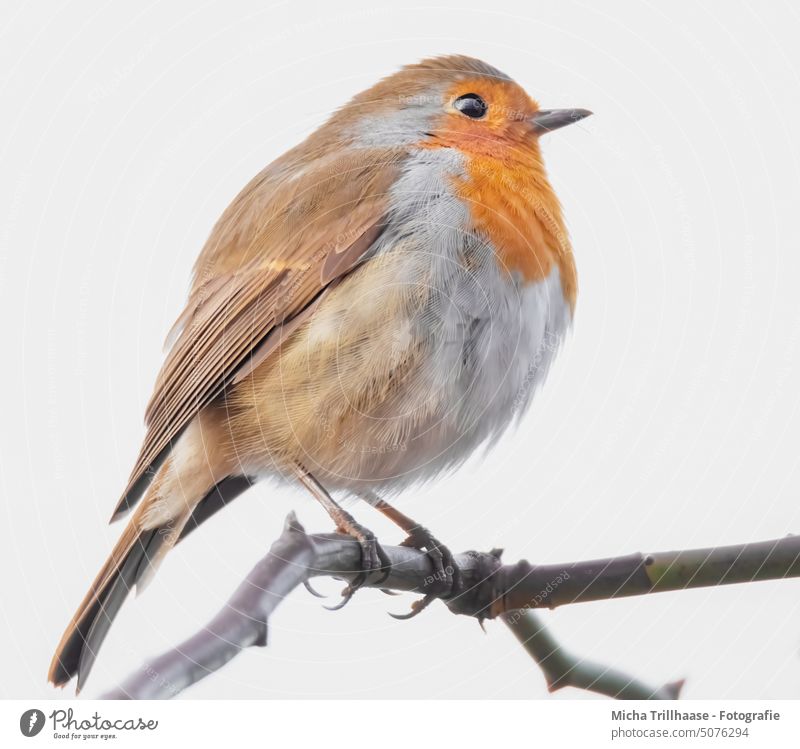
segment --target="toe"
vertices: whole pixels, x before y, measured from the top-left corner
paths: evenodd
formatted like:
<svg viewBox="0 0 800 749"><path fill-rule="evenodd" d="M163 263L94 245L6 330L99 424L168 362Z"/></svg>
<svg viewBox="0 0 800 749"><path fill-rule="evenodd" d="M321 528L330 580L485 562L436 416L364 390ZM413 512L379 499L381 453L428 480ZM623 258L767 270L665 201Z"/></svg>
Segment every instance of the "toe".
<svg viewBox="0 0 800 749"><path fill-rule="evenodd" d="M390 559L380 544L376 542L376 550L379 561L379 569L382 570L382 574L380 578L377 582L377 584L383 583L389 576L391 572L392 566Z"/></svg>

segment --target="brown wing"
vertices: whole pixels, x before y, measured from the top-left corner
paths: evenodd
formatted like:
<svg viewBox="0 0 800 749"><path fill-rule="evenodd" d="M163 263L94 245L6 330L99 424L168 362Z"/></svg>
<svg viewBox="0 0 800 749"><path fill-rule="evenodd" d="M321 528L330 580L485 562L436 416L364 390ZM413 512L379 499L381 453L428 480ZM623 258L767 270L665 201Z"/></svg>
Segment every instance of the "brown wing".
<svg viewBox="0 0 800 749"><path fill-rule="evenodd" d="M295 180L283 159L254 179L233 202L216 225L197 262L192 292L188 304L170 335L174 341L160 373L146 413L147 434L127 486L112 518L116 518L134 505L175 440L200 409L222 394L229 384L258 365L271 353L270 334L289 334L295 326L291 324L336 280L359 263L381 232L390 187L396 175L401 152L383 150L362 150L337 158L318 160L314 169L305 169Z"/></svg>

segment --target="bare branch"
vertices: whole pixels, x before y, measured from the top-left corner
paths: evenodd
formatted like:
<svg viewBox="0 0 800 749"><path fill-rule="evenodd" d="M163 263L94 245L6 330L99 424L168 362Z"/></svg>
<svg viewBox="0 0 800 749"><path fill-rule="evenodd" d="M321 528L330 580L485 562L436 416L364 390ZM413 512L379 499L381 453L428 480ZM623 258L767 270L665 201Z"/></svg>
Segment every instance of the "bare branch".
<svg viewBox="0 0 800 749"><path fill-rule="evenodd" d="M534 611L524 610L502 614L501 618L537 664L543 671L550 693L569 686L584 689L617 699L658 700L679 698L684 681L672 682L661 687L653 687L611 667L605 666L570 654L557 642L540 617Z"/></svg>
<svg viewBox="0 0 800 749"><path fill-rule="evenodd" d="M403 546L383 547L393 565L387 580L374 574L365 585L433 595L442 599L452 612L483 619L501 616L545 671L551 690L568 684L618 696L677 694L678 685L653 689L602 666L581 661L581 667L556 644L538 621L524 613L529 609L667 591L800 576L800 538L791 536L776 541L686 551L637 554L601 560L551 565L532 565L525 561L503 566L497 550L487 553L467 552L454 557L461 573L461 587L455 592L433 569L430 559L422 552ZM172 697L224 665L246 647L266 644L267 622L273 611L292 590L315 576L333 576L351 580L360 568L360 548L354 540L338 534L307 535L292 513L287 519L284 531L210 623L182 644L145 665L104 698L154 699Z"/></svg>

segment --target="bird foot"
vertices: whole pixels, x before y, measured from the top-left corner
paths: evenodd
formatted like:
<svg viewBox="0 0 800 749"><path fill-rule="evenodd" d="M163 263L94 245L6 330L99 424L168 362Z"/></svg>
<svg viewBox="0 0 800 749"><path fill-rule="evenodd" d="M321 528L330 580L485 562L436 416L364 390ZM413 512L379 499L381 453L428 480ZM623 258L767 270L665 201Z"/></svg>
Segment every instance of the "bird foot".
<svg viewBox="0 0 800 749"><path fill-rule="evenodd" d="M416 526L408 532L408 536L400 545L426 552L433 565L433 574L424 581L425 585L433 585L438 589L430 592L413 603L409 612L405 614L390 614L394 619L405 620L412 618L420 613L438 598L448 599L453 597L458 592L461 580L460 572L452 554L447 547L443 544L426 528L422 526ZM438 593L442 588L449 591L446 596L442 596Z"/></svg>
<svg viewBox="0 0 800 749"><path fill-rule="evenodd" d="M452 554L446 546L442 543L426 528L422 526L417 526L409 532L407 537L400 545L426 552L433 565L434 573L431 579L426 580L426 584L431 584L439 582L454 592L460 580L460 573Z"/></svg>
<svg viewBox="0 0 800 749"><path fill-rule="evenodd" d="M333 611L341 609L347 604L354 594L364 583L370 574L382 571L381 577L376 581L377 586L387 579L391 570L391 562L388 556L378 542L373 532L361 525L348 513L342 511L338 518L337 532L347 535L357 540L361 548L361 559L362 569L358 574L345 588L342 593L342 600L337 604L326 608Z"/></svg>

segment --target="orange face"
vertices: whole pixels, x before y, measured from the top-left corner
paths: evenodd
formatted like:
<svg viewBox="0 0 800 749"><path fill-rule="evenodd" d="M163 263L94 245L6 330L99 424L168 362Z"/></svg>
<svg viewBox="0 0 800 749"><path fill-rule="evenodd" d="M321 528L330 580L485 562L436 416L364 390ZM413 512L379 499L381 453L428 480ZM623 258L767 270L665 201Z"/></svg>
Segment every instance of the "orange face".
<svg viewBox="0 0 800 749"><path fill-rule="evenodd" d="M428 148L455 148L465 155L466 178L455 179L455 190L469 206L473 226L492 243L502 269L529 282L539 282L551 274L554 266L558 268L565 297L574 306L577 288L574 263L558 200L547 179L540 154L537 129L533 118L539 110L538 104L513 82L479 77L471 80L460 81L450 89L443 111L425 141L418 145Z"/></svg>
<svg viewBox="0 0 800 749"><path fill-rule="evenodd" d="M537 136L532 118L539 109L538 104L518 85L510 81L492 80L485 77L477 77L473 79L460 81L451 87L445 98L444 110L431 133L432 139L450 147L456 147L467 153L478 155L492 155L506 159L520 158L527 161L534 153L538 153Z"/></svg>

